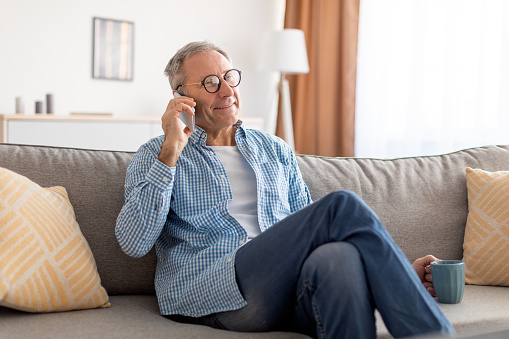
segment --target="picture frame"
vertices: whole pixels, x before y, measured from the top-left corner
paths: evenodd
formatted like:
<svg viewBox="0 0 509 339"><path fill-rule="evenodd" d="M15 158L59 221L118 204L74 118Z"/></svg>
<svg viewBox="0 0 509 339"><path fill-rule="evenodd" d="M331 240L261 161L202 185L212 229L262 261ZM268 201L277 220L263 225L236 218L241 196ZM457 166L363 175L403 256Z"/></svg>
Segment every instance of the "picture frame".
<svg viewBox="0 0 509 339"><path fill-rule="evenodd" d="M93 20L93 46L92 69L92 78L99 79L129 81L133 81L134 63L134 22L94 17Z"/></svg>

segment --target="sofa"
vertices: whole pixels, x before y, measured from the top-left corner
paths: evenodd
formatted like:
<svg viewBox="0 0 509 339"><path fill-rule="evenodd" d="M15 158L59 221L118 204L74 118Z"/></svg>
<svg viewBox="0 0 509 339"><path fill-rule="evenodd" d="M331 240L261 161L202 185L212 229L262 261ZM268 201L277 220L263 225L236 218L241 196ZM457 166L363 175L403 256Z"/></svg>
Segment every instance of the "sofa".
<svg viewBox="0 0 509 339"><path fill-rule="evenodd" d="M79 226L93 253L101 281L109 296L110 307L65 312L31 313L0 306L0 338L263 338L307 338L297 333L235 333L194 325L177 323L160 316L153 284L156 265L156 257L154 251L139 259L130 258L121 251L114 234L116 218L124 202L124 183L126 168L133 156L133 152L103 151L26 145L0 144L0 166L21 174L43 187L62 186L66 188ZM410 261L430 253L441 259L462 259L465 228L468 210L465 167L481 168L487 171L509 170L509 146L485 146L443 155L393 159L334 158L298 154L297 160L313 199L318 199L331 191L343 189L355 192L373 208ZM461 304L439 304L460 336L509 326L509 287L467 285ZM377 314L377 331L380 338L391 337Z"/></svg>

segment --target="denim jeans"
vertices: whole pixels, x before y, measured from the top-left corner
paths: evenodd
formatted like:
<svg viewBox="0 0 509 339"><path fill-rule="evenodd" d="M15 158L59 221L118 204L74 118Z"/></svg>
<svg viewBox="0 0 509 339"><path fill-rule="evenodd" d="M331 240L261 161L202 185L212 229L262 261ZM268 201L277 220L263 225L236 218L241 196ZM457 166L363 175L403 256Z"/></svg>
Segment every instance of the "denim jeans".
<svg viewBox="0 0 509 339"><path fill-rule="evenodd" d="M454 334L454 330L434 300L424 287L411 265L372 210L352 192L339 191L332 193L281 221L239 249L236 256L236 276L239 287L248 305L243 308L195 319L191 322L230 330L256 332L263 331L284 330L304 333L316 338L376 338L374 308L378 309L390 333L395 337L401 337L429 333Z"/></svg>

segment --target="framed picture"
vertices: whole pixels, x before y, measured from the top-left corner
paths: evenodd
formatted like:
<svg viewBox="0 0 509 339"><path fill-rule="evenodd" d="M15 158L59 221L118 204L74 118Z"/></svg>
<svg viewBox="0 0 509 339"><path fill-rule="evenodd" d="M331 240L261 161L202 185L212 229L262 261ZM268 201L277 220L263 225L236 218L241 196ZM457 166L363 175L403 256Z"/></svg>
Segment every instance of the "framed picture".
<svg viewBox="0 0 509 339"><path fill-rule="evenodd" d="M134 23L125 21L93 17L93 54L92 77L99 79L120 80L129 81L133 81L133 65L134 43Z"/></svg>

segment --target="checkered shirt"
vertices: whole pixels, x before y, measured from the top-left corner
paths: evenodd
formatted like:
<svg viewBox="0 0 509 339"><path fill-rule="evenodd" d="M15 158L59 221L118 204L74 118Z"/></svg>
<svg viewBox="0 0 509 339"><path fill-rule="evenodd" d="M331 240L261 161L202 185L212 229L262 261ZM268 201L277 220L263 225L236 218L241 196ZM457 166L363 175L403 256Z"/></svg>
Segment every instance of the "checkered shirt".
<svg viewBox="0 0 509 339"><path fill-rule="evenodd" d="M232 199L232 192L225 169L213 150L206 146L207 133L197 125L179 159L175 168L169 168L157 159L165 136L156 137L140 147L128 167L125 186L125 203L118 217L115 232L122 251L133 257L143 257L155 245L158 260L155 279L155 286L161 313L165 315L176 314L196 317L218 312L238 309L246 305L236 283L234 266L236 250L248 240L246 231L228 211L228 200ZM260 131L248 129L239 121L235 138L240 151L255 172L257 181L257 206L259 223L262 232L281 219L309 204L312 199L302 178L294 155L291 150L281 139Z"/></svg>

